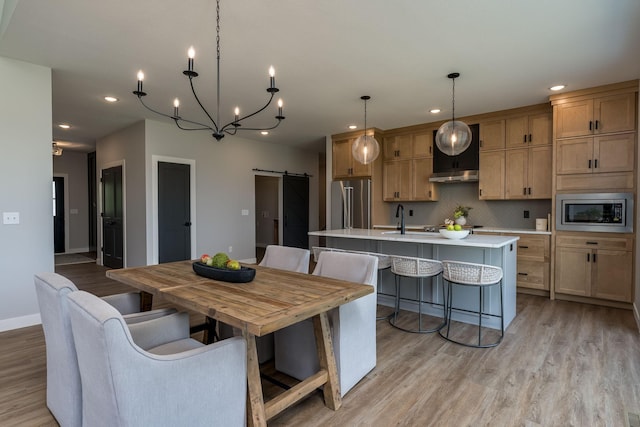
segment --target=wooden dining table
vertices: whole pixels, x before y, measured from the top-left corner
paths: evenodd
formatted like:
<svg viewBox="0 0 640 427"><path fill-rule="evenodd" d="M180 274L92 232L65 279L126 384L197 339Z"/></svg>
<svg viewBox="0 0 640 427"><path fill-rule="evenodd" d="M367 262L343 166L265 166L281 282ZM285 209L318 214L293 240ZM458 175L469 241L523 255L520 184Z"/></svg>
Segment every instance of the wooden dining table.
<svg viewBox="0 0 640 427"><path fill-rule="evenodd" d="M336 410L342 405L339 381L327 313L329 310L374 292L372 286L323 277L252 265L242 265L256 270L255 279L246 283L233 283L209 279L195 274L192 267L193 261L181 261L156 265L112 270L106 272L106 276L162 299L239 329L247 343L247 378L248 384L247 419L249 425L266 426L267 421L323 385L324 401L327 407ZM262 336L309 318L313 319L320 371L265 403L262 390L255 337Z"/></svg>

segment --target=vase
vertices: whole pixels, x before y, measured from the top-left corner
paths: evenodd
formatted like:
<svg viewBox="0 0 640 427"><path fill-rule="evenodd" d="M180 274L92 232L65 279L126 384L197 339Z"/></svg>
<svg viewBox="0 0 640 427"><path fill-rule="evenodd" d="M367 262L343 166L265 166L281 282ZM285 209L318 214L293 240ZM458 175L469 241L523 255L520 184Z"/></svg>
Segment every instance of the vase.
<svg viewBox="0 0 640 427"><path fill-rule="evenodd" d="M456 224L463 226L465 225L467 221L466 222L466 217L462 216L455 219L455 221Z"/></svg>

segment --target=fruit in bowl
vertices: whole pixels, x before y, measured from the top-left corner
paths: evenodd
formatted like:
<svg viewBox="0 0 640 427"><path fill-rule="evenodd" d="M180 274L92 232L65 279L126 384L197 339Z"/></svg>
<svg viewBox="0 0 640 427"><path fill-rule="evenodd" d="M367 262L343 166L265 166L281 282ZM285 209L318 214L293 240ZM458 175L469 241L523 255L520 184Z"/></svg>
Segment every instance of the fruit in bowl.
<svg viewBox="0 0 640 427"><path fill-rule="evenodd" d="M451 230L447 229L440 229L439 231L442 236L449 239L461 239L467 237L470 231L470 230L466 229L454 230L456 229Z"/></svg>

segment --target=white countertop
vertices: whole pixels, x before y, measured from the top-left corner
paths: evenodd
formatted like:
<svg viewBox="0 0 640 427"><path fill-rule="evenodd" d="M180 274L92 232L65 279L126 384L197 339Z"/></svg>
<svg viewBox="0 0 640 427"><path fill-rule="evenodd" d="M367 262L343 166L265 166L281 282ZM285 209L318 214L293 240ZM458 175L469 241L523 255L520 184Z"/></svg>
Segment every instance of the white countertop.
<svg viewBox="0 0 640 427"><path fill-rule="evenodd" d="M493 227L482 226L484 227L473 228L473 233L509 233L528 234L532 234L551 235L551 231L540 231L533 229L513 228ZM373 229L390 230L395 230L399 227L396 225L374 225ZM425 230L423 229L429 225L406 225L405 228L407 231L412 230L418 231Z"/></svg>
<svg viewBox="0 0 640 427"><path fill-rule="evenodd" d="M307 233L312 236L346 238L372 240L381 240L403 242L458 246L489 248L500 248L517 241L520 237L514 236L485 235L475 234L471 234L463 239L450 239L443 237L440 233L420 232L408 231L403 235L398 231L391 231L367 229L339 229L337 230L316 231Z"/></svg>

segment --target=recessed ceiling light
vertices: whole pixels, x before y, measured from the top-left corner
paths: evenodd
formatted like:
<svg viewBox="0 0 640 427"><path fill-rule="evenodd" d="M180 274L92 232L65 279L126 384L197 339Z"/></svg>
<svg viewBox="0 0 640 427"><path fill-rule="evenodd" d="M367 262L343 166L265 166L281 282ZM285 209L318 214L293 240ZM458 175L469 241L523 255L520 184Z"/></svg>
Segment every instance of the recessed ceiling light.
<svg viewBox="0 0 640 427"><path fill-rule="evenodd" d="M352 130L355 129L357 129L357 125L349 125L348 128Z"/></svg>
<svg viewBox="0 0 640 427"><path fill-rule="evenodd" d="M432 110L431 108L430 113L435 114L440 113L441 111L440 109L436 108L433 109Z"/></svg>
<svg viewBox="0 0 640 427"><path fill-rule="evenodd" d="M549 88L549 89L553 91L558 91L563 89L567 86L563 85L555 85Z"/></svg>
<svg viewBox="0 0 640 427"><path fill-rule="evenodd" d="M57 126L63 129L69 129L71 126L68 124L66 124L62 123L64 124L60 124Z"/></svg>
<svg viewBox="0 0 640 427"><path fill-rule="evenodd" d="M106 96L105 95L104 100L111 103L119 101L118 100L118 98L111 96Z"/></svg>
<svg viewBox="0 0 640 427"><path fill-rule="evenodd" d="M269 132L267 131L261 131L261 134L264 135L269 135Z"/></svg>

